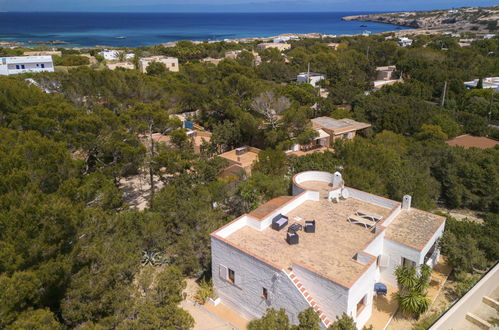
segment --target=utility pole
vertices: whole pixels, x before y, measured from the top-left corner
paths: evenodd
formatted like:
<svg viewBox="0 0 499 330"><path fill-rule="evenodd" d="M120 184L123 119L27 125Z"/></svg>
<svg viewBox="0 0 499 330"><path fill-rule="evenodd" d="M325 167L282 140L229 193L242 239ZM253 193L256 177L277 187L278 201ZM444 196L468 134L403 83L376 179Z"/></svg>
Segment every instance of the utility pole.
<svg viewBox="0 0 499 330"><path fill-rule="evenodd" d="M445 103L446 92L447 86L447 82L445 81L443 90L441 103L441 107L444 107Z"/></svg>
<svg viewBox="0 0 499 330"><path fill-rule="evenodd" d="M310 83L310 62L308 62L308 66L307 77L307 83L311 84Z"/></svg>

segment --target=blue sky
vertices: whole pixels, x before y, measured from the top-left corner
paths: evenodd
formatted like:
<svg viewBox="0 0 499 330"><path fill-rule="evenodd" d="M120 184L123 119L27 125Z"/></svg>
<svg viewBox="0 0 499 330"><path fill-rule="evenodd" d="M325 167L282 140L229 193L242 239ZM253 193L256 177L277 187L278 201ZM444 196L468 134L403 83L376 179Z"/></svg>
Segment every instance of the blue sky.
<svg viewBox="0 0 499 330"><path fill-rule="evenodd" d="M497 5L497 0L374 0L252 0L0 0L0 11L128 11L135 12L154 11L190 11L195 12L218 11L349 11L388 11L440 9L467 6L488 6Z"/></svg>

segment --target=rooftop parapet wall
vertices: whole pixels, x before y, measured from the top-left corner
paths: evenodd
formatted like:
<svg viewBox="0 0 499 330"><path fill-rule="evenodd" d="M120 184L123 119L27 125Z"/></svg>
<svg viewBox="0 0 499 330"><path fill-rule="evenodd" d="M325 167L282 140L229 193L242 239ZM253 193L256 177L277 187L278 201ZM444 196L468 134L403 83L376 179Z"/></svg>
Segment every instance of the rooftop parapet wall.
<svg viewBox="0 0 499 330"><path fill-rule="evenodd" d="M287 203L282 206L281 208L277 209L271 213L259 223L259 228L254 229L262 230L270 226L274 217L280 214L286 214L300 205L304 202L308 200L319 201L319 193L312 191L305 191L294 198Z"/></svg>
<svg viewBox="0 0 499 330"><path fill-rule="evenodd" d="M400 206L400 203L395 201L378 196L368 193L352 188L348 187L348 190L351 198L352 197L361 200L365 202L373 204L382 207L390 209L392 209L398 206Z"/></svg>

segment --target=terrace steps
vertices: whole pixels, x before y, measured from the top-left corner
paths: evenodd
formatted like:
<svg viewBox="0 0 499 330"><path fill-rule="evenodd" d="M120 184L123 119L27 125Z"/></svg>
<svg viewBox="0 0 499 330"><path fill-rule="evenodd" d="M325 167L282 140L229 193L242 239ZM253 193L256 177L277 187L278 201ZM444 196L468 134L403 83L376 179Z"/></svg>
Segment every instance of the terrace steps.
<svg viewBox="0 0 499 330"><path fill-rule="evenodd" d="M287 274L290 279L295 286L301 293L309 304L319 316L320 319L322 324L328 329L331 324L332 323L321 309L317 302L316 302L308 291L294 273L293 271L291 271L287 272Z"/></svg>

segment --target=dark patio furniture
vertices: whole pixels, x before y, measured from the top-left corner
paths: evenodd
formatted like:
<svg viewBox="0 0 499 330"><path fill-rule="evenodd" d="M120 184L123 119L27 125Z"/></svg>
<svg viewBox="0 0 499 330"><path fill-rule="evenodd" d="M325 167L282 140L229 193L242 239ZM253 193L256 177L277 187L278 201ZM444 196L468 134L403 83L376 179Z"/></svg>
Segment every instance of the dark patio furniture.
<svg viewBox="0 0 499 330"><path fill-rule="evenodd" d="M381 295L385 296L387 293L387 288L385 284L381 283L375 283L374 288L375 291L377 295Z"/></svg>
<svg viewBox="0 0 499 330"><path fill-rule="evenodd" d="M302 230L302 225L298 223L295 223L291 225L288 228L288 232L299 232L297 231Z"/></svg>
<svg viewBox="0 0 499 330"><path fill-rule="evenodd" d="M308 220L310 221L305 221L305 226L304 231L308 233L315 233L316 223L315 225L315 220Z"/></svg>
<svg viewBox="0 0 499 330"><path fill-rule="evenodd" d="M272 223L272 229L279 231L285 227L288 223L288 217L281 214L280 214L273 218Z"/></svg>
<svg viewBox="0 0 499 330"><path fill-rule="evenodd" d="M288 231L287 234L286 240L289 245L299 244L299 237L297 233L293 231Z"/></svg>

